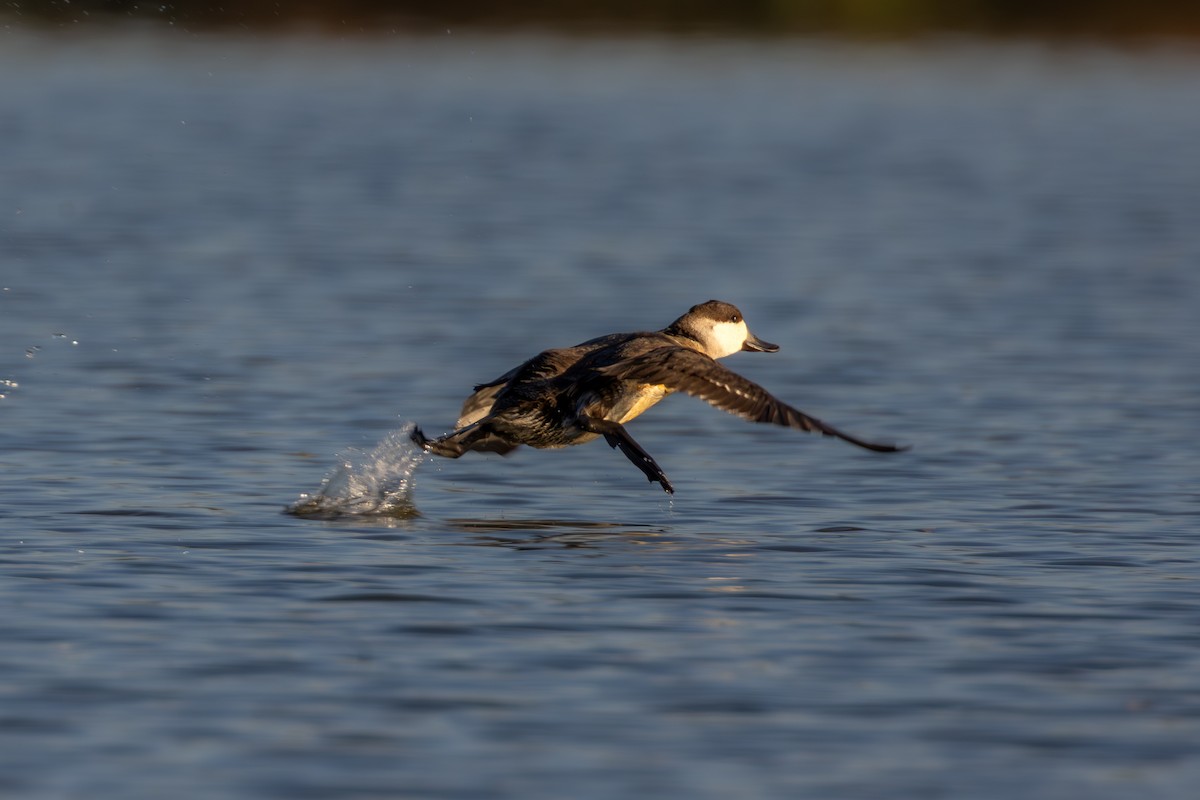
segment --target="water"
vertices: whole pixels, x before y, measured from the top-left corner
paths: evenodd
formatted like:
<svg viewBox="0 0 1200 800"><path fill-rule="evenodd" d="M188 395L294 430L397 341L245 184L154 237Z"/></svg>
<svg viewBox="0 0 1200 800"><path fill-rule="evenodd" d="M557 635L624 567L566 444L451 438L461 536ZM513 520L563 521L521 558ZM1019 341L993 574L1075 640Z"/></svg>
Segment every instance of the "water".
<svg viewBox="0 0 1200 800"><path fill-rule="evenodd" d="M1200 542L1195 435L1200 406L1200 57L1184 48L1136 51L963 43L905 47L772 42L446 38L331 41L174 37L41 38L7 32L0 52L0 498L0 789L6 797L857 798L1187 798L1200 778ZM443 432L469 389L539 350L613 331L657 327L710 296L737 302L778 355L736 355L727 363L806 411L864 437L912 444L911 452L883 457L834 441L744 423L688 398L671 398L630 427L677 487L671 499L601 442L562 451L418 461L397 437L408 423ZM363 498L371 514L302 519L281 512L324 481L326 496Z"/></svg>

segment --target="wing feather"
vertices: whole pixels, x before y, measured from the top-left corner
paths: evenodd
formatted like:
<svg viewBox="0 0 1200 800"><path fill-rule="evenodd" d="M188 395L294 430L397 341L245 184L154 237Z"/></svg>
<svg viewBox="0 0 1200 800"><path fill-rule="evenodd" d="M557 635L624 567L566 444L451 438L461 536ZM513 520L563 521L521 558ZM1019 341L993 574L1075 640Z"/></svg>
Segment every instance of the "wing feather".
<svg viewBox="0 0 1200 800"><path fill-rule="evenodd" d="M590 343L586 343L577 347L546 350L531 358L492 381L474 386L473 393L463 402L456 428L461 428L478 421L490 413L498 397L513 384L523 384L558 377L575 362Z"/></svg>
<svg viewBox="0 0 1200 800"><path fill-rule="evenodd" d="M777 399L761 386L724 367L705 354L683 347L664 347L598 370L605 374L619 379L666 385L670 389L683 392L699 398L719 409L756 423L769 423L838 438L863 448L879 452L895 452L906 448L888 444L873 443L848 434Z"/></svg>

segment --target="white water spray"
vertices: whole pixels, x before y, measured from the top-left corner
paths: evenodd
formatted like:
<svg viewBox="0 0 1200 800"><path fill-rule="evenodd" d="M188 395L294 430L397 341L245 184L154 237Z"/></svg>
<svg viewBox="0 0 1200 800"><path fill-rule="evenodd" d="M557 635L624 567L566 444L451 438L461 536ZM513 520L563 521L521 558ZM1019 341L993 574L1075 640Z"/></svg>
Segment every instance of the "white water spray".
<svg viewBox="0 0 1200 800"><path fill-rule="evenodd" d="M400 518L414 517L420 515L412 501L412 482L415 471L425 458L425 453L411 441L410 435L415 426L409 423L385 436L373 449L365 452L358 448L350 448L339 454L338 463L314 494L301 494L298 500L285 510L289 513L301 517L330 518L345 516L382 516Z"/></svg>

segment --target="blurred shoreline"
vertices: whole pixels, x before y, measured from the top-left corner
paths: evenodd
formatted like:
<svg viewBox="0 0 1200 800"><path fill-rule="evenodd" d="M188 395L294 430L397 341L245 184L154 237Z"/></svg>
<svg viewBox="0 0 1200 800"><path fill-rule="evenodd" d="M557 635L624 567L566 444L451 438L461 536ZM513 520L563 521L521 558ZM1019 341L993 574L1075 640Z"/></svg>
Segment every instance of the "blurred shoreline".
<svg viewBox="0 0 1200 800"><path fill-rule="evenodd" d="M576 34L649 34L767 36L836 36L856 38L908 38L947 35L1009 37L1085 38L1124 40L1200 37L1200 4L1190 0L1149 0L1135 4L1114 0L780 0L738 3L670 0L618 0L580 5L529 2L516 6L489 0L459 0L437 3L426 0L345 0L341 2L310 0L288 4L259 0L219 5L208 2L143 3L132 0L37 0L0 7L0 24L5 29L73 30L129 24L199 31L238 31L254 33L307 33L336 35L418 33L456 29L483 32L534 32Z"/></svg>

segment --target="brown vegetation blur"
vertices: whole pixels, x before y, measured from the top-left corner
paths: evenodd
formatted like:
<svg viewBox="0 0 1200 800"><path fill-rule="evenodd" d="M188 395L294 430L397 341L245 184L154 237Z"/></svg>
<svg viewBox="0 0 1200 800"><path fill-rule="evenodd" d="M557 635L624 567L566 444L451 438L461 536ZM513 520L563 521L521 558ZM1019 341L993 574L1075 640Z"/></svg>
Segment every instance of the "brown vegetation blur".
<svg viewBox="0 0 1200 800"><path fill-rule="evenodd" d="M637 31L898 36L944 32L958 32L994 35L1193 36L1200 34L1200 3L1195 0L905 0L609 0L581 4L528 0L519 3L483 0L178 0L169 3L150 0L8 0L0 4L0 16L11 25L14 20L73 27L90 22L151 21L192 28L283 29L301 27L347 31L410 30L452 25L476 27L531 27L577 31Z"/></svg>

